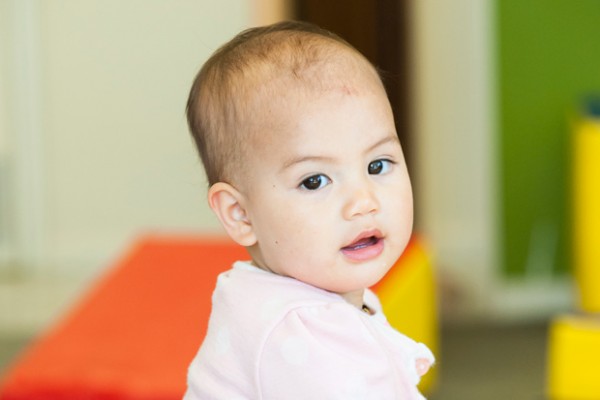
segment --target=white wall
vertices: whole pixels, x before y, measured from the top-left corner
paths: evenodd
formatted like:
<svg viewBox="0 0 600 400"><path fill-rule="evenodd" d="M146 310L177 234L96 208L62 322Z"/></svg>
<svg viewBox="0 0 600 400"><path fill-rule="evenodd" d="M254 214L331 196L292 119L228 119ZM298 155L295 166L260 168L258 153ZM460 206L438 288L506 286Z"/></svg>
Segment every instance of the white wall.
<svg viewBox="0 0 600 400"><path fill-rule="evenodd" d="M0 1L0 273L5 274L8 269L9 251L9 222L8 218L9 212L8 206L9 192L9 184L8 180L10 176L8 169L9 165L9 148L8 133L9 129L8 118L8 86L9 82L7 73L11 62L9 61L12 57L11 50L9 43L12 31L12 20L9 14L8 1Z"/></svg>
<svg viewBox="0 0 600 400"><path fill-rule="evenodd" d="M10 81L9 89L0 93L3 104L12 104L7 113L6 141L10 149L16 184L11 192L11 215L14 221L13 238L16 262L37 271L70 274L97 269L114 257L137 236L149 231L197 231L220 232L218 225L206 206L204 176L187 131L184 110L188 90L198 68L211 52L240 30L252 24L252 3L244 0L179 0L173 1L151 0L3 0L2 8L8 12L15 31L1 39L15 57L6 63L1 78Z"/></svg>
<svg viewBox="0 0 600 400"><path fill-rule="evenodd" d="M0 334L34 334L51 322L75 301L93 277L111 264L137 236L149 232L205 232L221 234L221 229L206 204L204 175L187 130L184 113L189 87L199 67L216 48L243 28L273 22L289 15L289 0L0 0L0 178L4 172L11 179L8 186L0 186L0 213L5 198L7 221L0 220L0 231L10 243L0 243Z"/></svg>
<svg viewBox="0 0 600 400"><path fill-rule="evenodd" d="M457 287L466 304L485 306L486 295L493 284L498 267L496 205L497 178L494 121L494 82L493 59L495 48L493 33L493 2L489 0L461 0L451 1L419 0L413 2L414 64L414 80L417 157L416 179L419 183L421 202L417 209L422 231L436 252L441 277Z"/></svg>
<svg viewBox="0 0 600 400"><path fill-rule="evenodd" d="M6 119L7 117L5 99L6 78L7 48L6 44L9 28L8 23L8 19L6 11L6 1L0 1L0 159L4 159L6 157L7 149L7 132Z"/></svg>

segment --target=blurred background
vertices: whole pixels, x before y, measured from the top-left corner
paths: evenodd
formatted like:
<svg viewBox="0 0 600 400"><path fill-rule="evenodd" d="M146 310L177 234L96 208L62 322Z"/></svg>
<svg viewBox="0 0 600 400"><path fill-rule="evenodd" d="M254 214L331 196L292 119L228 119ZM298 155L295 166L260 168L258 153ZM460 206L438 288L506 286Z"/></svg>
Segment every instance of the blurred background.
<svg viewBox="0 0 600 400"><path fill-rule="evenodd" d="M600 35L600 4L594 0L548 2L541 0L383 0L379 1L241 0L0 0L0 350L4 365L24 345L63 312L138 237L149 232L223 234L206 203L205 179L187 131L184 109L189 87L202 62L220 45L244 28L291 18L315 22L340 34L366 54L383 72L415 187L416 231L427 243L434 256L439 287L442 328L442 376L436 399L492 399L491 389L501 398L541 398L547 319L574 306L574 290L570 277L570 121L583 97L600 90L598 39ZM508 382L523 382L523 396L511 397Z"/></svg>

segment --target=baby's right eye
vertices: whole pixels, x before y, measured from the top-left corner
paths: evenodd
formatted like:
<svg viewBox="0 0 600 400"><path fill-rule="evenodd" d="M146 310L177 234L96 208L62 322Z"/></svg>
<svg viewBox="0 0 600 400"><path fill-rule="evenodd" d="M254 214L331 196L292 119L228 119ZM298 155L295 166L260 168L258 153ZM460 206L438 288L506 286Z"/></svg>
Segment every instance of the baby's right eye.
<svg viewBox="0 0 600 400"><path fill-rule="evenodd" d="M312 190L310 191L321 189L327 185L332 181L328 177L322 174L319 174L308 177L301 182L300 187L307 190Z"/></svg>

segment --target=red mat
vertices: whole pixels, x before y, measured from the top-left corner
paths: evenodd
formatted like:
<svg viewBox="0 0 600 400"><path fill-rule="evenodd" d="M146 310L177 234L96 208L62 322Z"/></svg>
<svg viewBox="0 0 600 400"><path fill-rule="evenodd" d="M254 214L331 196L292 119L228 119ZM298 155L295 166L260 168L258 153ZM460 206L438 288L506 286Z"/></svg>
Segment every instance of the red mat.
<svg viewBox="0 0 600 400"><path fill-rule="evenodd" d="M46 399L132 399L180 400L185 390L187 368L204 337L211 304L210 298L219 272L229 269L234 260L249 258L245 249L226 239L178 238L147 238L139 242L78 304L60 323L33 343L6 373L0 384L0 400Z"/></svg>

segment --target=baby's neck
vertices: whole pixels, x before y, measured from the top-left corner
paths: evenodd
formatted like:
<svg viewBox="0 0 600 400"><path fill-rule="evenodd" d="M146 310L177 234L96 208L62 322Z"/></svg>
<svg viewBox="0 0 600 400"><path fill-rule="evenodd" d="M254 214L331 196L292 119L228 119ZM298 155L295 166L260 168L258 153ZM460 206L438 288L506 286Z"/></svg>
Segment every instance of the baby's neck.
<svg viewBox="0 0 600 400"><path fill-rule="evenodd" d="M364 305L364 289L360 289L355 291L342 294L341 295L347 302L362 310Z"/></svg>

